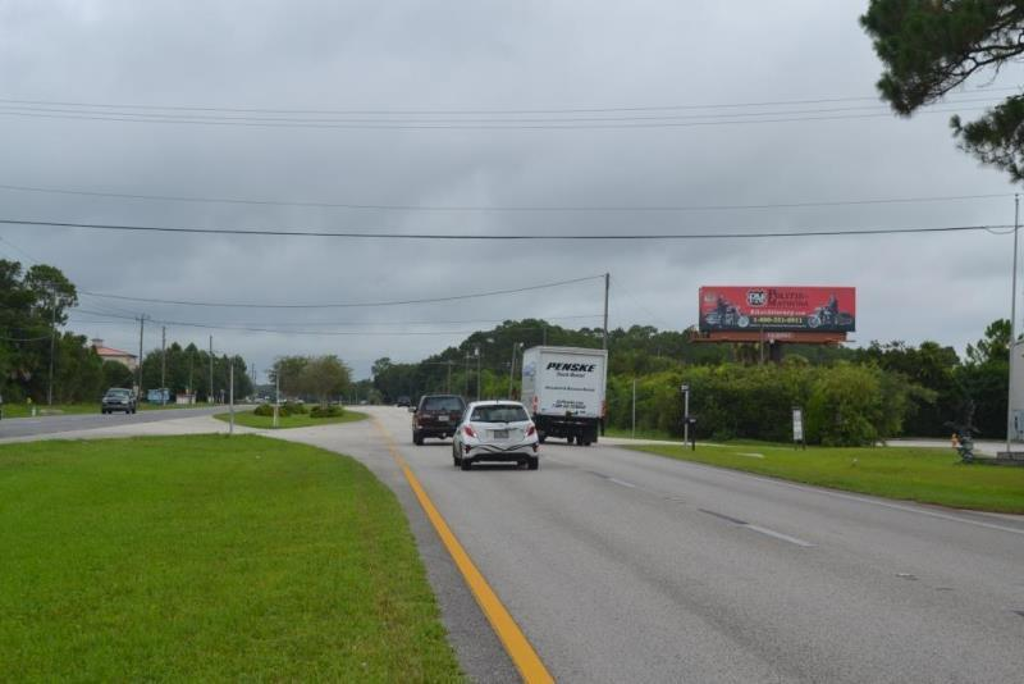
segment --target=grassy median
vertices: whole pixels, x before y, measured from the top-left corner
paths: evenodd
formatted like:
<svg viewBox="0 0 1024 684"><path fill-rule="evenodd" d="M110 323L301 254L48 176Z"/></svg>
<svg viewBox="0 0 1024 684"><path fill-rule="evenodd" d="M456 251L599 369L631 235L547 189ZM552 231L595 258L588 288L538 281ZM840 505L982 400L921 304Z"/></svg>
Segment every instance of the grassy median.
<svg viewBox="0 0 1024 684"><path fill-rule="evenodd" d="M253 436L200 436L120 440L20 443L0 447L0 662L5 673L21 681L234 680L273 681L452 681L461 677L403 513L393 494L355 460L306 446Z"/></svg>
<svg viewBox="0 0 1024 684"><path fill-rule="evenodd" d="M355 422L368 418L367 414L346 409L341 416L327 417L320 418L312 417L308 414L294 414L279 417L279 425L277 429L283 429L324 425L331 424ZM273 429L273 416L260 416L251 411L235 412L235 424L247 427L262 429ZM230 421L230 413L223 413L213 416L218 419L226 422Z"/></svg>
<svg viewBox="0 0 1024 684"><path fill-rule="evenodd" d="M1024 513L1024 468L987 465L982 462L969 465L962 464L951 449L895 447L855 448L810 448L799 450L789 447L726 444L719 446L698 445L696 451L680 446L657 445L631 446L634 450L816 485L886 497L961 508L1010 513Z"/></svg>

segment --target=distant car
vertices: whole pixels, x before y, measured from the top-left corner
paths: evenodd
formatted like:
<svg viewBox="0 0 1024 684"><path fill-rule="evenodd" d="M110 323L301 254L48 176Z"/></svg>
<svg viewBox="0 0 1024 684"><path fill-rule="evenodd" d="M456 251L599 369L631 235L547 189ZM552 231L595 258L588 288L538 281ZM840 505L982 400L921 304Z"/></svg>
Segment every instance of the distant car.
<svg viewBox="0 0 1024 684"><path fill-rule="evenodd" d="M119 411L134 414L137 410L137 403L136 396L133 390L124 388L109 388L101 401L101 414L107 414Z"/></svg>
<svg viewBox="0 0 1024 684"><path fill-rule="evenodd" d="M521 466L526 465L531 471L539 468L539 442L536 428L522 403L510 401L484 401L471 403L467 409L453 439L452 450L454 465L464 470L471 470L472 464L485 461L504 462L514 462Z"/></svg>
<svg viewBox="0 0 1024 684"><path fill-rule="evenodd" d="M397 398L396 405L398 407L411 407L412 403L410 397L406 395L402 395Z"/></svg>
<svg viewBox="0 0 1024 684"><path fill-rule="evenodd" d="M426 395L421 398L418 406L412 417L412 435L414 444L422 445L425 438L430 437L445 439L454 433L466 408L465 400L459 395Z"/></svg>

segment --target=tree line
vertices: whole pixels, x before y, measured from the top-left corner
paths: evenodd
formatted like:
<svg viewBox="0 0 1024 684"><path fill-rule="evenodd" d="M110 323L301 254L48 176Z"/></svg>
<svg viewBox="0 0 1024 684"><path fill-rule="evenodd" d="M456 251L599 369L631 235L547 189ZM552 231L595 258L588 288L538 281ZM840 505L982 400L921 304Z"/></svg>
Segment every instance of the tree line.
<svg viewBox="0 0 1024 684"><path fill-rule="evenodd" d="M53 403L96 402L108 387L132 387L137 383L134 373L121 363L100 359L86 336L67 329L68 314L79 303L76 286L56 267L39 263L26 269L19 262L0 259L0 394L5 402L20 403L30 400L39 404L47 403L51 392ZM166 366L166 386L174 395L193 390L200 401L206 401L210 394L216 399L227 394L231 365L235 367L235 396L252 394L252 386L244 360L237 356L211 355L192 344L184 347L173 341L165 352L154 350L147 353L142 361L143 387L159 389ZM213 387L209 382L211 364L213 368Z"/></svg>
<svg viewBox="0 0 1024 684"><path fill-rule="evenodd" d="M928 340L916 346L900 341L874 342L862 349L788 344L783 363L762 365L757 344L709 344L698 340L688 331L662 331L647 325L609 331L608 423L613 427L628 428L632 425L634 379L637 384L637 427L679 434L682 430L682 383L691 385L691 414L697 416L699 434L721 438L744 438L777 441L791 439L791 408L804 408L809 441L831 444L864 444L899 435L949 436L949 422L966 422L970 417L986 436L1002 436L1006 425L1010 329L1007 320L991 323L977 342L969 345L962 359L953 347ZM386 403L408 395L413 401L424 393L451 392L472 399L518 397L521 350L539 344L601 348L601 330L588 328L568 329L537 319L506 322L490 330L475 332L459 344L416 363L397 363L386 357L377 360L372 367L372 390Z"/></svg>

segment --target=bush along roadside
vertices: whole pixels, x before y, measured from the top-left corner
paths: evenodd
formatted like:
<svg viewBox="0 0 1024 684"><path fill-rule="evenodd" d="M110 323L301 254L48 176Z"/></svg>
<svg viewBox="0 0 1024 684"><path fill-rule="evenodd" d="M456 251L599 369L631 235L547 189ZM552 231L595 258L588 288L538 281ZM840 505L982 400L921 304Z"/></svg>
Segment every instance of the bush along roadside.
<svg viewBox="0 0 1024 684"><path fill-rule="evenodd" d="M690 385L690 413L698 419L696 430L699 438L725 441L738 438L782 442L792 441L792 408L804 408L806 436L808 443L835 446L865 446L898 435L912 405L911 399L929 401L929 391L905 381L902 377L874 366L840 362L830 366L814 366L798 363L785 363L779 366L745 366L734 364L680 368L637 378L637 429L658 431L681 437L684 407L680 385ZM609 377L608 397L610 425L622 429L631 426L633 378Z"/></svg>

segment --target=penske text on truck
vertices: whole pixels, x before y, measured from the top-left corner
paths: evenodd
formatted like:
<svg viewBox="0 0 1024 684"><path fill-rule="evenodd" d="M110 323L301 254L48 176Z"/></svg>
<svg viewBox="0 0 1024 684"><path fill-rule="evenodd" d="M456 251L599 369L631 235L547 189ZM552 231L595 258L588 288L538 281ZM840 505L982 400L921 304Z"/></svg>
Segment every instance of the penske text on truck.
<svg viewBox="0 0 1024 684"><path fill-rule="evenodd" d="M537 346L526 350L523 355L522 380L522 399L530 411L542 442L548 437L563 438L581 445L587 445L597 442L599 429L604 418L607 362L607 352L603 350L568 347Z"/></svg>

